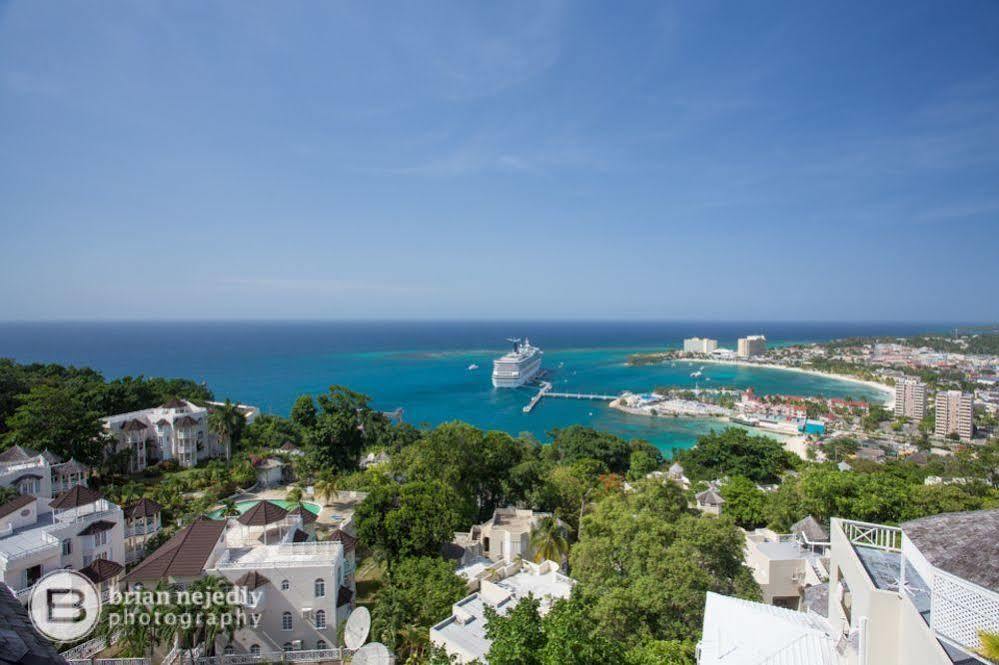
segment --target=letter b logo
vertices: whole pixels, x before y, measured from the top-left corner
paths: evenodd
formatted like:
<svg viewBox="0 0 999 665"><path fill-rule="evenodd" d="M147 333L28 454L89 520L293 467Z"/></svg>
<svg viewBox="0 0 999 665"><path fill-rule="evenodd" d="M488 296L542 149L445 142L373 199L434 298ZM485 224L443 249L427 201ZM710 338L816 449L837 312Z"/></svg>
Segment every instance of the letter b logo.
<svg viewBox="0 0 999 665"><path fill-rule="evenodd" d="M96 627L100 614L100 594L90 580L77 572L66 570L59 570L44 576L32 589L29 601L29 614L35 629L53 641L66 642L77 640L87 635Z"/></svg>

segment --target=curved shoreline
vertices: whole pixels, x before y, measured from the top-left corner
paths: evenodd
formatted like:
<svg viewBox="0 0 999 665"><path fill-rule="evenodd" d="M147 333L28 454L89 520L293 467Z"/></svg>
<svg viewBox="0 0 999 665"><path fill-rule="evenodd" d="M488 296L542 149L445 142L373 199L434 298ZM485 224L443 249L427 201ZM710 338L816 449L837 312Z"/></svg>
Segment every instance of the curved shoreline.
<svg viewBox="0 0 999 665"><path fill-rule="evenodd" d="M891 404L894 400L895 389L891 386L847 375L824 372L817 370L786 366L767 363L757 363L745 361L732 360L706 359L699 358L689 359L677 359L677 362L686 362L694 364L701 363L771 369L807 374L850 382L866 386L877 390L885 394L884 404Z"/></svg>

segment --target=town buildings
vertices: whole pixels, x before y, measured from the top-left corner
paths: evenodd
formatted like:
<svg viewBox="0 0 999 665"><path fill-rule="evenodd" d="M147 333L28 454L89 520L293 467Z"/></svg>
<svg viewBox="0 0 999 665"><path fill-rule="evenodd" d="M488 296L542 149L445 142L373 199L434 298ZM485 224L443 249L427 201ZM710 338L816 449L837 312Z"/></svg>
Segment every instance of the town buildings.
<svg viewBox="0 0 999 665"><path fill-rule="evenodd" d="M746 358L764 354L766 351L766 336L762 335L751 335L744 338L739 338L737 344L737 357Z"/></svg>
<svg viewBox="0 0 999 665"><path fill-rule="evenodd" d="M161 461L174 460L183 468L195 467L200 461L211 458L227 456L228 452L223 441L208 430L208 409L185 400L175 399L157 407L107 417L103 420L105 431L115 440L109 454L127 452L128 470L135 473Z"/></svg>
<svg viewBox="0 0 999 665"><path fill-rule="evenodd" d="M895 416L909 418L916 420L922 420L927 413L927 393L926 384L916 379L908 378L896 380L894 410Z"/></svg>
<svg viewBox="0 0 999 665"><path fill-rule="evenodd" d="M956 433L962 440L969 441L973 435L973 396L969 393L963 393L957 390L937 392L936 400L935 433L944 437Z"/></svg>
<svg viewBox="0 0 999 665"><path fill-rule="evenodd" d="M556 600L570 597L575 581L559 572L559 564L553 561L547 561L537 564L522 560L506 568L493 579L482 579L478 590L454 604L451 616L430 628L430 642L444 649L457 663L486 662L491 642L486 636L486 607L491 608L503 617L524 598L530 595L540 600L539 614L546 615Z"/></svg>
<svg viewBox="0 0 999 665"><path fill-rule="evenodd" d="M718 345L717 340L705 338L693 337L695 338L684 339L683 344L683 349L685 353L690 353L709 354L716 350Z"/></svg>
<svg viewBox="0 0 999 665"><path fill-rule="evenodd" d="M902 523L896 527L833 518L830 530L828 591L824 610L799 612L708 593L702 637L697 650L698 665L728 665L732 663L780 663L786 665L972 665L987 662L977 655L981 631L999 633L999 542L999 509L938 515Z"/></svg>

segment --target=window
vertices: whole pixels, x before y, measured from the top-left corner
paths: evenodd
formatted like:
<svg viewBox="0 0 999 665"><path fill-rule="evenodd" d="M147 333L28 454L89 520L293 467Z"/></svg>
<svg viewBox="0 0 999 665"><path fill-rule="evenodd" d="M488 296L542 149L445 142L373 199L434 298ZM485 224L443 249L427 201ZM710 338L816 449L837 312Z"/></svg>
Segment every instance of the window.
<svg viewBox="0 0 999 665"><path fill-rule="evenodd" d="M260 655L260 645L258 644L253 644L250 648L250 654L256 656Z"/></svg>
<svg viewBox="0 0 999 665"><path fill-rule="evenodd" d="M72 554L72 539L64 539L62 542L62 555L65 556Z"/></svg>
<svg viewBox="0 0 999 665"><path fill-rule="evenodd" d="M288 652L292 651L292 644L289 642L285 642L282 648L284 652Z"/></svg>
<svg viewBox="0 0 999 665"><path fill-rule="evenodd" d="M293 621L291 612L286 611L282 615L282 630L289 631L293 629Z"/></svg>
<svg viewBox="0 0 999 665"><path fill-rule="evenodd" d="M32 479L25 479L19 485L19 493L23 495L35 495L39 493L39 481Z"/></svg>
<svg viewBox="0 0 999 665"><path fill-rule="evenodd" d="M326 628L326 615L325 611L320 609L315 612L315 627L318 629L322 629Z"/></svg>
<svg viewBox="0 0 999 665"><path fill-rule="evenodd" d="M315 580L314 585L314 591L315 597L321 597L325 596L325 584L324 580L320 578Z"/></svg>
<svg viewBox="0 0 999 665"><path fill-rule="evenodd" d="M107 544L108 540L108 531L103 531L94 535L95 546L101 546Z"/></svg>
<svg viewBox="0 0 999 665"><path fill-rule="evenodd" d="M286 591L290 589L290 584L289 580L286 579L281 581L280 586L281 590Z"/></svg>
<svg viewBox="0 0 999 665"><path fill-rule="evenodd" d="M323 640L318 640L316 644L316 649L319 650L326 650L328 647L327 642Z"/></svg>
<svg viewBox="0 0 999 665"><path fill-rule="evenodd" d="M224 655L233 655L235 651L234 647L230 644L227 644L224 648Z"/></svg>

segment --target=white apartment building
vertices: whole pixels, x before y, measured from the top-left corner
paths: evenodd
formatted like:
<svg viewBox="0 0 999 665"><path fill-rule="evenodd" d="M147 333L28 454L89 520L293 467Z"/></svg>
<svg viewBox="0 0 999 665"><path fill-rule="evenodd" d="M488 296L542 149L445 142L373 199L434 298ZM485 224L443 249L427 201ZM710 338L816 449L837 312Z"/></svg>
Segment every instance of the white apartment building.
<svg viewBox="0 0 999 665"><path fill-rule="evenodd" d="M208 429L208 409L185 400L175 399L155 408L110 416L103 419L105 431L114 438L113 453L129 450L129 471L135 473L164 460L176 460L181 467L187 468L195 466L202 460L226 456L225 444Z"/></svg>
<svg viewBox="0 0 999 665"><path fill-rule="evenodd" d="M125 564L132 564L145 556L146 543L162 529L162 505L145 497L135 502L124 506L122 510L125 518L125 536L124 540L125 554Z"/></svg>
<svg viewBox="0 0 999 665"><path fill-rule="evenodd" d="M231 641L220 637L216 652L240 662L280 662L287 651L310 652L316 661L332 661L341 657L338 641L338 629L354 605L355 538L338 529L328 541L312 541L301 513L292 513L272 503L262 501L238 518L222 521L200 518L188 525L146 558L124 577L123 582L128 589L151 588L161 581L185 587L206 575L222 576L237 586L260 594L256 601L250 595L244 612L259 617L259 625L239 627Z"/></svg>
<svg viewBox="0 0 999 665"><path fill-rule="evenodd" d="M538 564L522 561L504 570L508 576L501 579L483 579L478 591L453 604L452 615L430 629L430 643L443 648L457 663L469 663L475 661L486 663L491 642L486 636L485 607L493 608L500 616L504 615L530 594L540 601L539 613L543 616L549 611L556 600L570 597L575 581L559 572L559 564L553 561L546 561Z"/></svg>
<svg viewBox="0 0 999 665"><path fill-rule="evenodd" d="M790 534L778 534L768 529L758 529L747 533L744 549L744 562L752 571L755 580L760 587L764 603L795 610L803 608L805 600L805 593L810 587L824 585L828 580L828 535L813 518L809 517L792 526Z"/></svg>
<svg viewBox="0 0 999 665"><path fill-rule="evenodd" d="M683 349L685 353L692 353L709 354L716 350L718 345L717 340L705 338L694 337L683 340Z"/></svg>
<svg viewBox="0 0 999 665"><path fill-rule="evenodd" d="M781 663L787 665L973 665L988 662L978 655L980 631L999 633L999 509L938 515L907 522L895 527L833 518L830 533L830 572L826 619L816 612L795 612L708 593L702 639L698 647L698 665L730 665L736 663Z"/></svg>
<svg viewBox="0 0 999 665"><path fill-rule="evenodd" d="M973 418L974 404L973 395L956 390L938 392L936 396L935 427L935 433L939 436L947 436L956 432L962 440L970 441L974 431Z"/></svg>
<svg viewBox="0 0 999 665"><path fill-rule="evenodd" d="M102 497L98 492L80 484L52 499L21 495L0 506L0 580L12 589L21 601L26 601L31 588L42 576L52 571L64 568L82 571L98 560L105 559L119 564L124 561L124 517L120 508Z"/></svg>
<svg viewBox="0 0 999 665"><path fill-rule="evenodd" d="M895 399L894 413L896 417L903 417L921 421L927 413L927 388L925 383L913 378L904 378L896 381L895 386Z"/></svg>
<svg viewBox="0 0 999 665"><path fill-rule="evenodd" d="M473 526L470 532L456 532L453 543L463 548L471 555L485 557L494 562L505 561L514 561L518 556L533 561L534 554L531 544L531 535L541 518L550 517L552 514L508 507L496 509L492 517L482 524Z"/></svg>
<svg viewBox="0 0 999 665"><path fill-rule="evenodd" d="M51 498L56 494L67 490L78 484L86 484L91 472L88 467L72 459L64 462L57 456L47 451L38 452L19 446L14 446L0 453L0 486L13 487L21 494L27 494L42 498Z"/></svg>
<svg viewBox="0 0 999 665"><path fill-rule="evenodd" d="M758 335L751 335L744 338L739 338L737 344L737 356L743 358L761 355L766 352L766 337L762 334Z"/></svg>

